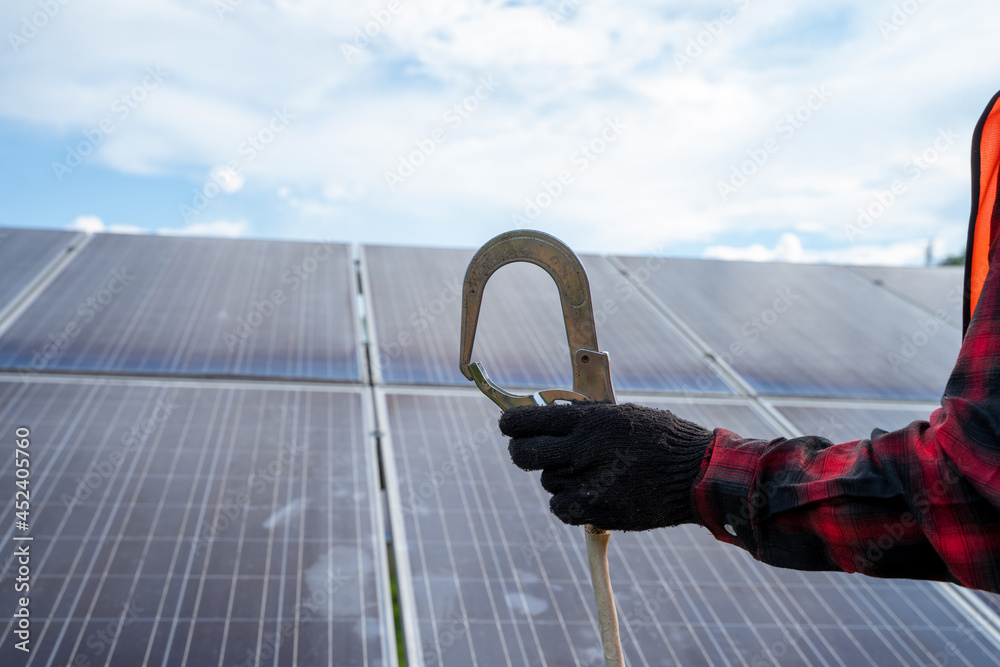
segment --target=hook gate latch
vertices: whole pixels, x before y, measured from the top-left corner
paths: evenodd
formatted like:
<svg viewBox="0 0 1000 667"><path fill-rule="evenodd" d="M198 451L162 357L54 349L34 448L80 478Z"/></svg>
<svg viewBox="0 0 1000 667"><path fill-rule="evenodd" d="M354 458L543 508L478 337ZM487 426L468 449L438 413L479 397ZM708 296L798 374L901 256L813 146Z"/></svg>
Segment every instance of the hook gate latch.
<svg viewBox="0 0 1000 667"><path fill-rule="evenodd" d="M487 242L473 257L466 272L463 287L460 370L466 378L475 382L482 392L504 410L521 405L546 405L558 400L615 402L607 353L599 351L588 277L581 262L574 252L560 240L543 232L532 230L516 230L501 234ZM570 352L573 374L573 390L545 389L526 396L508 392L494 383L480 362L472 362L471 358L484 290L489 278L500 268L513 262L528 262L541 267L552 277L558 289Z"/></svg>

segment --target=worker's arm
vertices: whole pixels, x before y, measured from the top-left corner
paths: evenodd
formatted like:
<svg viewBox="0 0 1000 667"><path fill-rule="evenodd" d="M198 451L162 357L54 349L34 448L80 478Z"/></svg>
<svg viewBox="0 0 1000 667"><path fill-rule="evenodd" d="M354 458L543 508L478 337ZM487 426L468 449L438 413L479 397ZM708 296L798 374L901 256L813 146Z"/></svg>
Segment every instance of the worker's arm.
<svg viewBox="0 0 1000 667"><path fill-rule="evenodd" d="M692 503L698 522L709 528L718 539L742 546L763 562L800 569L840 569L878 576L942 579L1000 593L1000 260L995 258L939 408L928 418L891 433L875 431L870 439L838 444L814 437L770 441L746 440L724 430L717 430L692 491Z"/></svg>

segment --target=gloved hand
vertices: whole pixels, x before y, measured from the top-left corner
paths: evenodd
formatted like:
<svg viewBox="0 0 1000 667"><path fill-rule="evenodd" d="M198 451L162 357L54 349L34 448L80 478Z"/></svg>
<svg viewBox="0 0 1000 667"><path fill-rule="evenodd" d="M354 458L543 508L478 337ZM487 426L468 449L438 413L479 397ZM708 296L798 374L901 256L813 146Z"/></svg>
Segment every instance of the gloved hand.
<svg viewBox="0 0 1000 667"><path fill-rule="evenodd" d="M506 411L498 421L502 433L511 437L509 450L513 463L525 470L542 470L541 485L553 495L550 510L565 523L576 525L591 524L606 530L644 530L696 521L691 506L690 493L713 433L670 412L631 404L573 403L544 406L521 406Z"/></svg>

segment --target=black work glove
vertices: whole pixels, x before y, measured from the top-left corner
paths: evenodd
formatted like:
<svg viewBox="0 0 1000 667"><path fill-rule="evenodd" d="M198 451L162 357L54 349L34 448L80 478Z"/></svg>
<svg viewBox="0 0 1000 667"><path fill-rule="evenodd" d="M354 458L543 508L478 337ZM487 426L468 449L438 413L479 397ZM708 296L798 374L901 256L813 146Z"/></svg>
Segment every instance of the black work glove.
<svg viewBox="0 0 1000 667"><path fill-rule="evenodd" d="M525 470L542 470L541 485L553 495L550 503L551 511L564 522L573 525L590 524L606 530L645 530L695 521L690 494L713 433L670 412L631 404L574 403L545 406L524 406L510 409L499 418L501 433L511 437L509 450L513 463Z"/></svg>

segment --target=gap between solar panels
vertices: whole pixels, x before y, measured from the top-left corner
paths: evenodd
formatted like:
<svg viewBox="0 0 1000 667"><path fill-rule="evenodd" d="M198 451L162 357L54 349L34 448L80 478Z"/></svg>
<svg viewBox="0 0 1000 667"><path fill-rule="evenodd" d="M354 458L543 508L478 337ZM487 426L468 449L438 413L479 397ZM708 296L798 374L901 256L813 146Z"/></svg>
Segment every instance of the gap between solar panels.
<svg viewBox="0 0 1000 667"><path fill-rule="evenodd" d="M408 562L400 563L394 544L393 524L390 519L392 511L387 491L383 439L387 436L382 427L384 416L378 408L378 398L376 394L375 373L372 361L369 328L370 322L365 291L361 261L356 245L353 249L356 288L357 292L357 314L359 322L360 344L362 348L368 390L371 396L373 430L372 434L376 448L379 480L381 492L387 499L383 505L386 519L386 550L396 651L391 658L390 665L407 665L407 638L412 631L403 620L405 611L410 602L404 599L404 586L401 585L400 567L408 568Z"/></svg>

